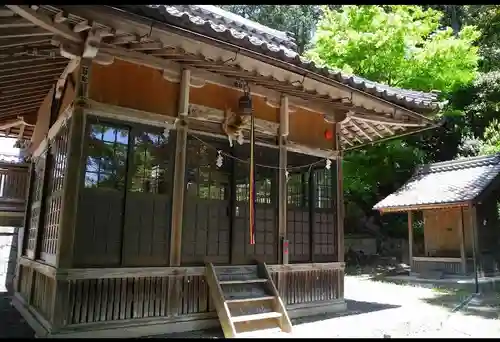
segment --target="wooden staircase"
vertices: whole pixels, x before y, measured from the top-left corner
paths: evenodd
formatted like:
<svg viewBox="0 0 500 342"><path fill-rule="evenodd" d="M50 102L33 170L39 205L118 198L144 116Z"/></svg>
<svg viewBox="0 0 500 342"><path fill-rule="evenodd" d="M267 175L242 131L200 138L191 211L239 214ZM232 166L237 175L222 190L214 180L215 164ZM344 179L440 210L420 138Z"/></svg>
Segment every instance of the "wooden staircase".
<svg viewBox="0 0 500 342"><path fill-rule="evenodd" d="M238 266L215 266L209 262L206 266L206 278L224 334L226 338L243 337L249 333L264 330L275 330L288 333L292 333L292 325L282 301L265 264Z"/></svg>

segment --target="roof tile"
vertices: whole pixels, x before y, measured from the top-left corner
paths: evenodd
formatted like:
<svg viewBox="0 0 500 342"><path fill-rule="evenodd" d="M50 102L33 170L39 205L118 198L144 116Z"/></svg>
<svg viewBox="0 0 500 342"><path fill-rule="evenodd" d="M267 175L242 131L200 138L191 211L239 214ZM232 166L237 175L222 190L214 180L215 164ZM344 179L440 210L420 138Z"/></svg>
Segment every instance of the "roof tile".
<svg viewBox="0 0 500 342"><path fill-rule="evenodd" d="M461 202L472 200L482 193L491 182L500 172L500 154L494 155L461 159L457 160L431 164L420 166L410 180L402 186L399 190L385 198L374 206L374 209L379 210L391 208L402 208L412 206L436 204L443 204Z"/></svg>
<svg viewBox="0 0 500 342"><path fill-rule="evenodd" d="M373 94L378 97L403 106L409 109L436 109L440 105L437 92L421 92L392 87L356 76L346 75L339 71L323 66L317 65L312 61L308 60L297 53L295 41L287 33L275 30L232 13L225 11L218 7L206 5L126 5L119 7L125 10L170 23L179 26L184 26L188 29L206 34L215 38L225 40L237 45L260 53L263 52L270 56L337 81L357 89Z"/></svg>

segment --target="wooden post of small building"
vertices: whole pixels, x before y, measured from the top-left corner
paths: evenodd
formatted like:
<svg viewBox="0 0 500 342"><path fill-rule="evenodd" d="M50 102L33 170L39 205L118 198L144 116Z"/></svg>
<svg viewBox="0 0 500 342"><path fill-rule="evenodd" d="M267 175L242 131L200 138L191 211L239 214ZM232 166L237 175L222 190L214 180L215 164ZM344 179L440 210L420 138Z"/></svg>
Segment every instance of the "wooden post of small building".
<svg viewBox="0 0 500 342"><path fill-rule="evenodd" d="M279 149L279 153L278 198L278 221L279 237L278 242L279 259L282 264L288 264L289 260L289 245L287 237L287 139L289 132L289 104L288 97L282 95L281 99L280 110ZM280 294L282 297L286 292L286 274L283 272L278 272L277 287Z"/></svg>
<svg viewBox="0 0 500 342"><path fill-rule="evenodd" d="M337 216L337 262L344 262L344 215L345 217L344 208L343 185L342 163L343 157L341 149L340 139L341 135L341 123L337 123L335 126L335 148L337 152L336 163L336 180L337 184L336 188Z"/></svg>
<svg viewBox="0 0 500 342"><path fill-rule="evenodd" d="M409 255L410 273L413 267L413 217L411 209L410 211L408 211L408 230L409 250Z"/></svg>
<svg viewBox="0 0 500 342"><path fill-rule="evenodd" d="M467 258L465 246L464 218L463 207L460 207L459 230L460 249L461 255L461 270L464 275L467 273Z"/></svg>
<svg viewBox="0 0 500 342"><path fill-rule="evenodd" d="M88 59L82 59L79 66L74 73L76 77L74 106L69 128L68 139L68 154L66 174L66 178L63 186L64 189L59 232L57 243L56 264L56 268L69 268L73 267L73 256L74 236L76 225L78 198L81 178L81 165L83 150L83 143L85 127L85 119L84 115L85 101L88 97L88 92L92 60ZM72 322L68 322L70 297L69 282L65 280L57 280L55 290L52 319L54 331L71 323ZM68 78L74 76L70 74Z"/></svg>
<svg viewBox="0 0 500 342"><path fill-rule="evenodd" d="M470 203L470 227L472 234L473 252L473 256L474 268L475 276L480 277L478 276L483 276L483 272L481 263L481 259L479 251L479 243L477 227L477 219L476 206Z"/></svg>
<svg viewBox="0 0 500 342"><path fill-rule="evenodd" d="M181 262L182 232L185 184L185 172L187 139L187 129L185 120L189 111L189 97L191 73L189 69L183 69L181 72L180 91L178 109L178 118L180 121L177 127L176 146L173 190L172 203L171 238L169 266L180 266ZM179 289L178 282L171 277L169 280L169 313L175 315L179 301Z"/></svg>
<svg viewBox="0 0 500 342"><path fill-rule="evenodd" d="M336 205L337 219L337 262L344 262L344 219L345 215L344 208L343 185L342 164L342 153L340 140L341 136L341 122L335 124L335 149L337 153L335 165L336 167L336 199L337 207ZM339 300L344 298L344 273L338 273L337 286L339 290Z"/></svg>

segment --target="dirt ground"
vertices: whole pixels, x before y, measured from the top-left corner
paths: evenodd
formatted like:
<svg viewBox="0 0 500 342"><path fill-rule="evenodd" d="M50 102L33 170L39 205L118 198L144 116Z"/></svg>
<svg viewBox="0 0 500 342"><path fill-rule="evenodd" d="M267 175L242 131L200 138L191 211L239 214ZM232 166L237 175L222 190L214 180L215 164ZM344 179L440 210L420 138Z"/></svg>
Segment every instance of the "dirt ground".
<svg viewBox="0 0 500 342"><path fill-rule="evenodd" d="M346 276L345 293L348 305L348 311L342 315L318 316L293 321L294 331L291 335L280 333L268 333L252 334L256 337L294 338L355 337L372 337L376 338L387 337L395 338L402 337L440 337L444 338L461 337L500 337L500 306L471 304L455 312L451 311L470 294L429 288L401 285L372 280L365 276ZM4 295L0 301L0 338L32 337L33 333L19 315L10 305L8 298ZM167 337L191 337L222 338L222 332L218 329L213 330L172 335Z"/></svg>

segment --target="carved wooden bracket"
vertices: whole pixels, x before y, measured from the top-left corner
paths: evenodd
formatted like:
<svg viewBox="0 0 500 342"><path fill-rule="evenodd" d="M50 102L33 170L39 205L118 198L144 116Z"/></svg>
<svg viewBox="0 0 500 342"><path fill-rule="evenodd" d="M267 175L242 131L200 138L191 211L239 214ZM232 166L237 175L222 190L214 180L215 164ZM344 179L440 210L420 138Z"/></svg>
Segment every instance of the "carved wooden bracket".
<svg viewBox="0 0 500 342"><path fill-rule="evenodd" d="M189 118L197 120L210 122L221 123L223 122L225 118L224 111L219 109L193 104L189 104ZM263 119L255 118L255 127L256 131L272 136L276 136L279 131L279 123L271 122ZM250 129L249 124L244 126L244 129Z"/></svg>
<svg viewBox="0 0 500 342"><path fill-rule="evenodd" d="M180 83L181 79L181 77L180 72L168 69L163 70L163 77L168 81L174 83ZM190 83L190 87L196 88L200 88L204 87L206 83L203 79L193 76L191 76Z"/></svg>

